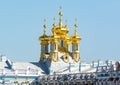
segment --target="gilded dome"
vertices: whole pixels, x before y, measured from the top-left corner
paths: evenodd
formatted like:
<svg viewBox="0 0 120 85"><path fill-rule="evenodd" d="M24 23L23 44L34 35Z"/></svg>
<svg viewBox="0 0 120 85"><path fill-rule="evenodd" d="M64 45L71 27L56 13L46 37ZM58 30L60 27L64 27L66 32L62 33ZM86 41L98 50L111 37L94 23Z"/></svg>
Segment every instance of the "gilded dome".
<svg viewBox="0 0 120 85"><path fill-rule="evenodd" d="M55 34L60 35L64 35L68 34L69 30L67 26L61 25L63 26L58 25L57 26L53 26L52 31L53 34L55 31Z"/></svg>
<svg viewBox="0 0 120 85"><path fill-rule="evenodd" d="M59 13L60 18L59 19L59 24L57 25L53 24L52 33L56 32L55 33L55 34L60 35L64 35L68 34L69 30L67 26L68 25L63 25L62 22L62 17L63 15L61 11Z"/></svg>

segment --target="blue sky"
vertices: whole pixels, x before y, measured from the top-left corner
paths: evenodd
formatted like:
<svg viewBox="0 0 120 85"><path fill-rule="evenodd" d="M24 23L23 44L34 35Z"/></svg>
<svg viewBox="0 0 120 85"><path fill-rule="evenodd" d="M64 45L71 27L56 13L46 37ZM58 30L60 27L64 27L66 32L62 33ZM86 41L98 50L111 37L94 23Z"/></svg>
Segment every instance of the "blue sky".
<svg viewBox="0 0 120 85"><path fill-rule="evenodd" d="M78 19L77 24L78 22L78 32L83 38L81 42L81 48L80 46L81 56L81 60L90 62L94 60L99 60L97 59L104 60L111 59L116 60L120 60L120 8L120 0L1 0L0 3L0 55L6 55L7 57L13 61L27 61L25 62L33 61L37 61L39 60L40 50L40 43L38 39L38 37L42 35L43 31L43 27L44 22L43 21L45 17L47 20L46 25L47 23L47 34L51 35L51 29L53 22L53 18L56 17L56 23L58 23L59 16L58 15L59 10L59 6L62 6L63 17L63 21L64 25L67 18L68 22L68 26L70 30L70 31L69 35L73 35L73 31L74 19L76 18Z"/></svg>

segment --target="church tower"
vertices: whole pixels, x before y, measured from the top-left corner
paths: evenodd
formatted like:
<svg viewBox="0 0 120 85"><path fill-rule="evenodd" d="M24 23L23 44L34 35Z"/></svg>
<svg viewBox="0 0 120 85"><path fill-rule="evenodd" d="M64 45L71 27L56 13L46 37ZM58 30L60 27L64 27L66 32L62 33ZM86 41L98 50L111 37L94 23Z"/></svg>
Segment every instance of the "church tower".
<svg viewBox="0 0 120 85"><path fill-rule="evenodd" d="M81 38L82 40L81 35L80 37L77 33L76 27L77 29L77 24L74 25L75 31L73 36L69 36L68 33L69 33L69 29L68 26L63 24L62 22L62 18L63 14L62 13L61 8L60 6L59 19L59 23L57 24L54 23L52 27L52 35L47 36L46 33L46 24L44 24L44 33L43 35L39 37L41 48L40 60L38 61L43 62L47 61L52 62L61 62L61 61L66 63L75 62L80 62L80 47L79 49L80 43ZM72 49L70 49L70 46L72 46ZM50 47L50 51L49 49L48 47ZM46 21L47 20L43 21L46 22Z"/></svg>
<svg viewBox="0 0 120 85"><path fill-rule="evenodd" d="M59 61L58 52L58 45L59 41L58 43L59 39L57 38L59 38L55 33L54 29L55 31L55 24L54 22L52 30L53 34L50 39L50 55L49 60L51 61L58 62Z"/></svg>
<svg viewBox="0 0 120 85"><path fill-rule="evenodd" d="M79 62L80 60L80 47L79 49L80 45L80 42L81 38L77 33L76 27L77 28L78 27L76 23L75 22L74 29L75 27L74 34L72 37L72 57L75 62ZM75 21L76 21L76 20L75 19Z"/></svg>
<svg viewBox="0 0 120 85"><path fill-rule="evenodd" d="M49 47L48 49L49 41L49 39L47 35L46 34L46 20L44 20L44 24L45 23L43 26L44 28L44 32L42 36L40 37L39 38L40 42L41 40L40 46L41 44L41 55L39 56L43 56L40 58L40 61L48 61L46 60L47 58L46 54L50 53L48 51Z"/></svg>

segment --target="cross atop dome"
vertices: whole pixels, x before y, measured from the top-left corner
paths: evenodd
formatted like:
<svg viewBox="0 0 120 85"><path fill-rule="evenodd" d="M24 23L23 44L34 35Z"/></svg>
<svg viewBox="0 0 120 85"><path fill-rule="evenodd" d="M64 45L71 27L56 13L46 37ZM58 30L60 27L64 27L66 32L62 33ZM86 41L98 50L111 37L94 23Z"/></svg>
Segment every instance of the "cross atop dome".
<svg viewBox="0 0 120 85"><path fill-rule="evenodd" d="M61 28L62 24L62 15L63 17L62 11L62 7L60 5L60 9L59 16L60 16L59 21L59 25Z"/></svg>
<svg viewBox="0 0 120 85"><path fill-rule="evenodd" d="M43 28L44 26L44 37L46 34L46 19L44 19L44 23Z"/></svg>

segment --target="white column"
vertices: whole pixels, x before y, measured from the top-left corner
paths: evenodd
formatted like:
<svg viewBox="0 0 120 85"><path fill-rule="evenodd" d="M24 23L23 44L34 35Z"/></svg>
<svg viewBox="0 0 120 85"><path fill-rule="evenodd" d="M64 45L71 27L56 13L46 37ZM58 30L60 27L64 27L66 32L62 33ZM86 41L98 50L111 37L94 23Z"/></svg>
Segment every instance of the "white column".
<svg viewBox="0 0 120 85"><path fill-rule="evenodd" d="M119 85L118 82L119 81L116 81L116 85Z"/></svg>
<svg viewBox="0 0 120 85"><path fill-rule="evenodd" d="M54 52L58 52L58 45L56 44L54 44Z"/></svg>
<svg viewBox="0 0 120 85"><path fill-rule="evenodd" d="M113 81L110 81L110 85L115 85Z"/></svg>
<svg viewBox="0 0 120 85"><path fill-rule="evenodd" d="M6 72L3 68L2 73L4 76L6 73Z"/></svg>
<svg viewBox="0 0 120 85"><path fill-rule="evenodd" d="M110 81L107 81L107 84L110 85Z"/></svg>
<svg viewBox="0 0 120 85"><path fill-rule="evenodd" d="M99 81L97 81L95 85L99 85Z"/></svg>
<svg viewBox="0 0 120 85"><path fill-rule="evenodd" d="M99 85L102 85L101 83L103 82L101 81L99 81Z"/></svg>
<svg viewBox="0 0 120 85"><path fill-rule="evenodd" d="M103 81L103 85L106 85L106 81Z"/></svg>
<svg viewBox="0 0 120 85"><path fill-rule="evenodd" d="M118 85L120 85L120 78L118 81Z"/></svg>
<svg viewBox="0 0 120 85"><path fill-rule="evenodd" d="M17 69L16 71L15 69L15 75L19 74L18 73Z"/></svg>
<svg viewBox="0 0 120 85"><path fill-rule="evenodd" d="M81 61L79 64L79 72L81 72Z"/></svg>

